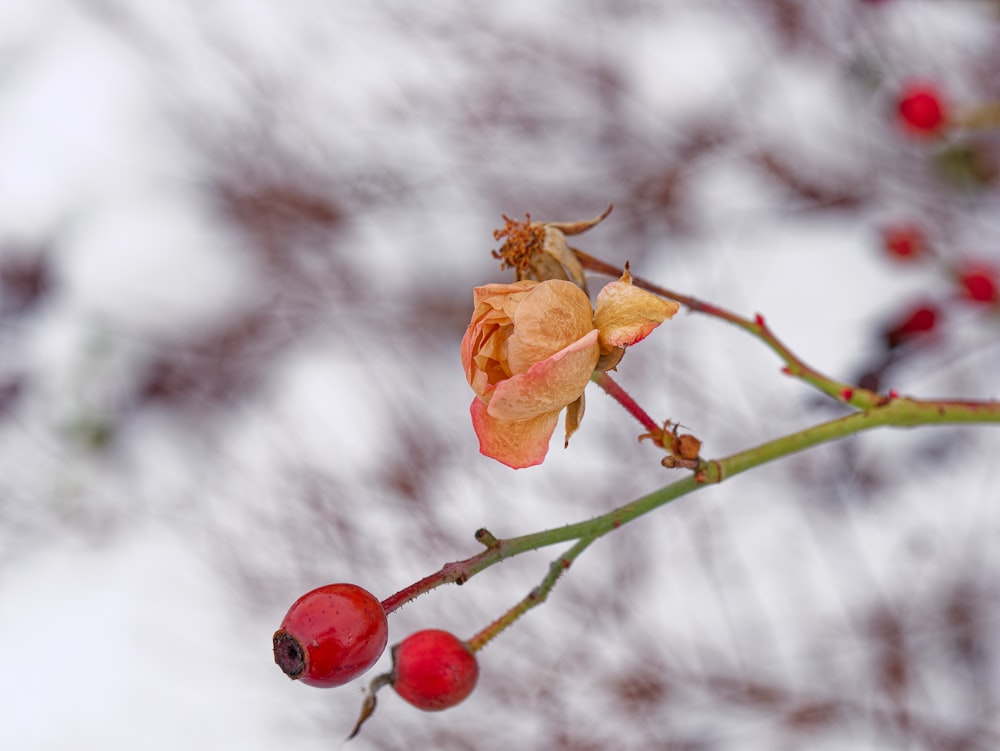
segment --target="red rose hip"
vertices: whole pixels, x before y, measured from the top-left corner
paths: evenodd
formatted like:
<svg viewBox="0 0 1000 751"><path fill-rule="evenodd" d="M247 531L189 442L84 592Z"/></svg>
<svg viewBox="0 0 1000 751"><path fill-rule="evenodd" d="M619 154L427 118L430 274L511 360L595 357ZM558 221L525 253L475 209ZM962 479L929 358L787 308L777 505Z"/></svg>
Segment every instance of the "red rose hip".
<svg viewBox="0 0 1000 751"><path fill-rule="evenodd" d="M290 678L315 687L333 687L347 683L368 670L380 657L388 641L388 627L386 615L379 600L365 589L349 583L337 583L320 587L305 594L293 603L273 637L274 660Z"/></svg>
<svg viewBox="0 0 1000 751"><path fill-rule="evenodd" d="M927 254L928 246L924 232L918 225L911 223L898 223L882 228L882 244L889 257L893 259L906 262L916 260Z"/></svg>
<svg viewBox="0 0 1000 751"><path fill-rule="evenodd" d="M391 681L396 692L405 700L417 708L427 711L440 711L454 706L462 701L474 690L478 677L478 663L473 653L465 643L450 633L442 630L429 629L411 634L393 649L394 665Z"/></svg>

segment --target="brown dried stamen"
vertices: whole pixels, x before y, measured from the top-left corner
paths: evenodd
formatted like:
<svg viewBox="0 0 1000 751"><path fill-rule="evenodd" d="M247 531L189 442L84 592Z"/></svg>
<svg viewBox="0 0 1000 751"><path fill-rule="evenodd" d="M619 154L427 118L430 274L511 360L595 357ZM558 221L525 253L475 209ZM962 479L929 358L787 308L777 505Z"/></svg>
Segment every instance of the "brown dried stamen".
<svg viewBox="0 0 1000 751"><path fill-rule="evenodd" d="M507 238L499 251L492 251L493 257L502 260L501 269L515 268L520 272L525 272L530 268L533 258L543 252L545 236L545 227L540 225L532 226L530 214L526 214L526 220L521 222L514 220L505 215L501 215L505 223L505 228L494 230L493 235L495 240Z"/></svg>

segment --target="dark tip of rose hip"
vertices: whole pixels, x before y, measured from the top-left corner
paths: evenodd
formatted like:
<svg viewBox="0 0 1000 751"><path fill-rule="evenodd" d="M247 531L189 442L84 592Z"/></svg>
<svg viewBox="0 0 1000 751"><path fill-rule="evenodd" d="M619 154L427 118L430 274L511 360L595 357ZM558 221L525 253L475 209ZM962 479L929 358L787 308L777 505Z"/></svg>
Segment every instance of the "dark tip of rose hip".
<svg viewBox="0 0 1000 751"><path fill-rule="evenodd" d="M273 639L274 662L292 679L297 679L303 674L306 668L306 653L299 640L282 629L275 633Z"/></svg>

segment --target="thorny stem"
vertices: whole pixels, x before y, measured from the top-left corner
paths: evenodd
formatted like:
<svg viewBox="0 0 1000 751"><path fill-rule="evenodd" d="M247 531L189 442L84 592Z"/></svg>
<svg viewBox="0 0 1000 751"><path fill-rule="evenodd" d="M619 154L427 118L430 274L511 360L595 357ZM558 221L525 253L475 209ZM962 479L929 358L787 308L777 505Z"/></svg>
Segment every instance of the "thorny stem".
<svg viewBox="0 0 1000 751"><path fill-rule="evenodd" d="M506 539L497 538L484 530L477 533L477 538L486 545L486 549L466 559L446 564L438 571L405 588L381 602L387 614L420 595L446 583L462 584L476 574L506 559L528 551L572 540L579 540L557 563L568 556L575 557L594 540L647 513L706 485L721 482L735 475L779 458L794 454L820 444L879 427L911 427L923 425L975 423L1000 423L1000 401L940 401L898 397L883 399L879 405L768 441L758 446L720 459L701 461L695 473L594 518L569 525ZM537 603L529 603L526 608L523 601L506 615L475 637L484 643L495 635L488 630L494 627L500 631ZM559 572L551 570L538 588L546 596L556 582Z"/></svg>
<svg viewBox="0 0 1000 751"><path fill-rule="evenodd" d="M797 377L813 386L825 394L859 409L868 409L883 405L887 398L873 391L835 380L809 367L772 333L762 316L758 315L752 320L690 296L679 294L632 274L632 284L655 294L677 301L693 311L713 316L737 326L757 337L775 352L785 363L784 373ZM584 268L609 276L620 277L624 270L575 249L574 253Z"/></svg>

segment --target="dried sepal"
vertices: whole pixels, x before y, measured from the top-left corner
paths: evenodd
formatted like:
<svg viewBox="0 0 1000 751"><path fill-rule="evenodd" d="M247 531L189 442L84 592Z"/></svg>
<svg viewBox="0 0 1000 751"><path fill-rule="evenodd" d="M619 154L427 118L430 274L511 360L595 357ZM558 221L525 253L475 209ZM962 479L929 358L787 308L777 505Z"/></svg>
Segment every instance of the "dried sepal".
<svg viewBox="0 0 1000 751"><path fill-rule="evenodd" d="M355 725L347 739L350 740L357 736L362 726L373 714L377 706L377 701L376 694L378 690L387 685L391 685L393 678L392 673L378 675L372 680L368 689L364 691L364 696L361 710Z"/></svg>
<svg viewBox="0 0 1000 751"><path fill-rule="evenodd" d="M693 460L698 458L702 443L698 438L691 434L675 435L670 445L670 450L673 455L681 459L688 460Z"/></svg>
<svg viewBox="0 0 1000 751"><path fill-rule="evenodd" d="M547 281L553 279L571 281L587 293L587 286L582 265L567 242L566 236L580 234L597 225L611 213L611 205L600 215L592 219L575 222L532 222L529 213L523 223L504 215L505 226L494 231L494 240L505 240L499 251L493 251L494 257L501 259L503 269L514 268L517 280Z"/></svg>
<svg viewBox="0 0 1000 751"><path fill-rule="evenodd" d="M664 467L671 468L697 469L701 462L699 454L702 444L701 440L692 434L686 433L679 433L680 424L674 424L673 429L668 432L665 425L663 436L664 440L669 437L669 442L664 444L664 448L670 452L661 462Z"/></svg>
<svg viewBox="0 0 1000 751"><path fill-rule="evenodd" d="M537 260L537 266L530 268L531 276L521 277L519 271L519 278L529 278L541 281L545 279L561 279L574 282L586 293L588 292L582 266L577 258L568 245L565 234L553 225L545 225L545 238L543 244L543 252Z"/></svg>
<svg viewBox="0 0 1000 751"><path fill-rule="evenodd" d="M613 209L613 205L609 204L602 214L592 219L573 222L550 222L546 225L557 229L565 235L574 235L581 234L596 226L609 216Z"/></svg>
<svg viewBox="0 0 1000 751"><path fill-rule="evenodd" d="M616 370L618 365L625 354L626 347L613 347L608 353L602 354L598 360L595 370L604 372Z"/></svg>
<svg viewBox="0 0 1000 751"><path fill-rule="evenodd" d="M585 394L582 393L578 399L567 406L565 421L565 435L564 448L568 447L570 437L580 428L585 410Z"/></svg>

